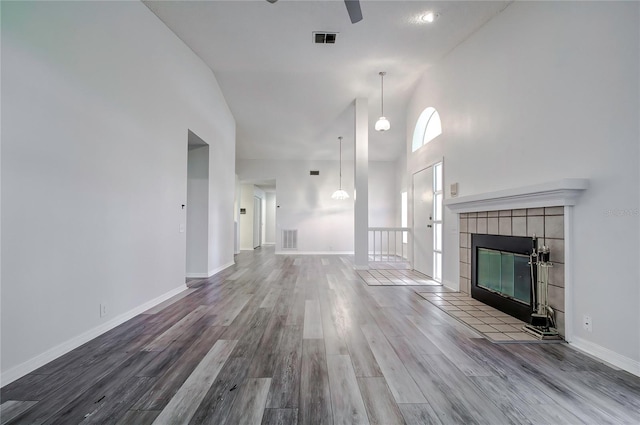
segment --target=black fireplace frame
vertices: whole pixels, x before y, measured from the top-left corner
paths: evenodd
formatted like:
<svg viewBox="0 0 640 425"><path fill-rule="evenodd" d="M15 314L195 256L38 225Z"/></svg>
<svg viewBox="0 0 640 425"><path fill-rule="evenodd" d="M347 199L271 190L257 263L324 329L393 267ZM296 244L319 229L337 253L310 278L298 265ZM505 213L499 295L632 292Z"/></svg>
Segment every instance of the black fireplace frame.
<svg viewBox="0 0 640 425"><path fill-rule="evenodd" d="M478 234L471 234L472 255L471 264L471 294L472 298L476 299L501 311L528 323L535 306L533 304L533 296L530 290L529 295L529 306L484 288L477 285L477 277L478 271L476 267L478 248L483 248L524 255L529 256L534 248L534 239L530 237L510 236ZM534 266L534 274L532 284L533 291L535 291L537 278L536 268Z"/></svg>

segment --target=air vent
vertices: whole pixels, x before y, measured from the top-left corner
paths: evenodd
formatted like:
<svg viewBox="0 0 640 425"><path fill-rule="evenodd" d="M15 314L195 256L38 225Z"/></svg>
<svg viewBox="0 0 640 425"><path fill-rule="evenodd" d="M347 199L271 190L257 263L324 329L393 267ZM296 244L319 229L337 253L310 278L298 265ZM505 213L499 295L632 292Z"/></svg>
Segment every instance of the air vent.
<svg viewBox="0 0 640 425"><path fill-rule="evenodd" d="M320 174L319 170L310 170L310 175L313 176L318 176Z"/></svg>
<svg viewBox="0 0 640 425"><path fill-rule="evenodd" d="M282 233L282 249L297 249L297 229L293 229L295 230L283 230Z"/></svg>
<svg viewBox="0 0 640 425"><path fill-rule="evenodd" d="M321 32L314 32L313 35L315 44L335 44L337 35L339 33Z"/></svg>

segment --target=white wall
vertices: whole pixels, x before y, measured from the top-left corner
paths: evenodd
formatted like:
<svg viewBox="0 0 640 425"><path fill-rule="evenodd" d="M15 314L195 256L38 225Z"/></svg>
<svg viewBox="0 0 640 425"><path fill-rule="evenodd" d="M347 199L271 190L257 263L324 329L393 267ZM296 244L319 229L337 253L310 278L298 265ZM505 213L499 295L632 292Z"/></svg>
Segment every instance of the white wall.
<svg viewBox="0 0 640 425"><path fill-rule="evenodd" d="M394 227L396 219L396 211L401 204L395 200L400 195L396 195L396 161L369 161L369 213L368 217L369 223L369 227Z"/></svg>
<svg viewBox="0 0 640 425"><path fill-rule="evenodd" d="M277 215L276 192L266 192L266 205L265 236L265 244L275 244L276 240L276 213Z"/></svg>
<svg viewBox="0 0 640 425"><path fill-rule="evenodd" d="M214 270L233 263L233 226L235 123L211 70L140 2L2 2L2 330L2 376L4 384L94 335L96 330L108 328L148 302L184 288L186 239L178 227L185 222L187 167L187 134L189 128L210 144L210 213L209 268ZM107 317L99 317L99 303L107 304Z"/></svg>
<svg viewBox="0 0 640 425"><path fill-rule="evenodd" d="M209 193L209 146L194 147L190 146L188 152L187 180L186 231L186 269L187 277L208 277L208 237Z"/></svg>
<svg viewBox="0 0 640 425"><path fill-rule="evenodd" d="M281 250L281 237L280 232L284 229L298 229L298 252L353 252L353 161L343 160L342 169L342 187L351 195L350 199L342 201L332 200L331 195L339 187L339 161L295 161L273 160L237 160L237 172L241 180L255 180L276 179L276 192L279 208L277 213L276 236L276 252ZM309 176L309 170L320 170L320 176Z"/></svg>
<svg viewBox="0 0 640 425"><path fill-rule="evenodd" d="M411 154L411 141L407 140L408 172L413 172L444 157L445 188L458 181L461 196L573 177L590 178L590 187L575 208L574 278L575 294L573 323L576 339L600 354L618 358L619 362L637 366L640 359L640 278L637 263L639 257L639 95L639 3L632 2L515 2L425 74L408 107L407 135L412 135L415 122L423 109L431 105L438 110L443 122L443 134L415 154ZM447 210L446 217L444 280L456 285L459 276L457 227L456 216ZM593 333L585 332L580 323L584 314L592 315ZM608 214L610 210L629 213Z"/></svg>
<svg viewBox="0 0 640 425"><path fill-rule="evenodd" d="M298 229L299 252L353 252L354 222L353 189L353 161L343 158L342 169L342 187L352 197L343 201L336 201L331 198L332 193L339 188L339 161L331 161L238 160L237 171L241 180L254 180L277 179L277 202L280 207L277 211L276 236L276 251L281 249L280 232L284 229ZM395 162L371 161L369 165L369 222L370 226L393 226L396 214L395 195ZM310 170L320 170L320 176L308 175Z"/></svg>

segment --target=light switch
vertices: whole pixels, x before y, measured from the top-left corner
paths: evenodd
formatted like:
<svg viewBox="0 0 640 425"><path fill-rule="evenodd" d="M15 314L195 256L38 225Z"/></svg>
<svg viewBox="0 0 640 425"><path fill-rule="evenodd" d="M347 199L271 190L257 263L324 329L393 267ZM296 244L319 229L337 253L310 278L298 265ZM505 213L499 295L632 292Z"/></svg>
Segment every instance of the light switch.
<svg viewBox="0 0 640 425"><path fill-rule="evenodd" d="M184 233L185 231L185 224L181 223L179 226L179 231L180 233Z"/></svg>

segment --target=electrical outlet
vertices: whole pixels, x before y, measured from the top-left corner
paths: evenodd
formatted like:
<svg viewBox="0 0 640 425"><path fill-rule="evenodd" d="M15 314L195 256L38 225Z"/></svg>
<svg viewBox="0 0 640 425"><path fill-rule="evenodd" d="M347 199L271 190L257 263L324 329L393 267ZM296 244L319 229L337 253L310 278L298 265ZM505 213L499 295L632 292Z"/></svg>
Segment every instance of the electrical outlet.
<svg viewBox="0 0 640 425"><path fill-rule="evenodd" d="M101 318L106 316L107 314L107 305L105 303L101 303L100 306L100 316Z"/></svg>
<svg viewBox="0 0 640 425"><path fill-rule="evenodd" d="M591 316L587 315L584 315L583 318L583 327L586 331L591 332L592 332L592 320Z"/></svg>

